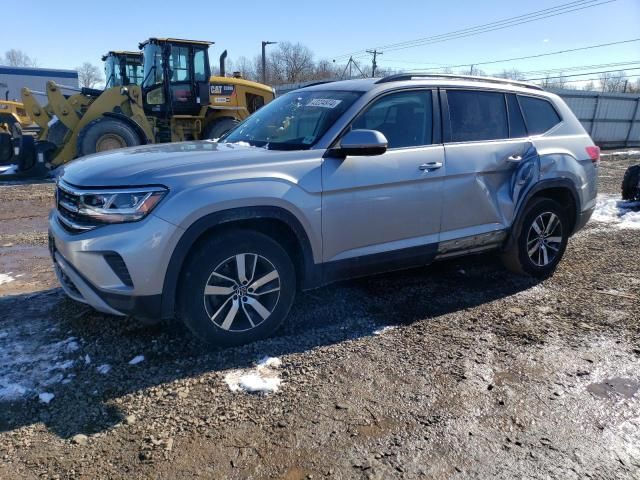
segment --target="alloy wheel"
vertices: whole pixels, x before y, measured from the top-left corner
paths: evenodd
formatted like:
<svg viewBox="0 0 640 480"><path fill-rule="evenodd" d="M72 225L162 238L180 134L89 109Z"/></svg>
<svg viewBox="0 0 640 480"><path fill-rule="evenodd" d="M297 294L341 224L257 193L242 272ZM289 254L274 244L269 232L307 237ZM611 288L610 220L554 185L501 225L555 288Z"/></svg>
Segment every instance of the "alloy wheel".
<svg viewBox="0 0 640 480"><path fill-rule="evenodd" d="M235 332L241 332L253 329L269 318L277 306L280 295L280 276L278 271L268 259L255 253L240 253L226 259L218 265L210 275L204 289L204 305L208 316L214 324L224 330Z"/></svg>
<svg viewBox="0 0 640 480"><path fill-rule="evenodd" d="M558 215L552 212L544 212L537 216L530 226L527 237L527 253L532 263L539 267L545 267L554 261L559 254L563 239L562 234L562 223Z"/></svg>

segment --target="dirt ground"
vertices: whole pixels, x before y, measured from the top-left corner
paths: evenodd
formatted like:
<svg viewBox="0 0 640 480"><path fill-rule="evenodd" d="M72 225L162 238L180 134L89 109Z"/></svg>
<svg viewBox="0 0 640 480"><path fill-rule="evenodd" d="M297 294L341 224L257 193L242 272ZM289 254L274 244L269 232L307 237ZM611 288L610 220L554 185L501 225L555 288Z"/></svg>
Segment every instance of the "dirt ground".
<svg viewBox="0 0 640 480"><path fill-rule="evenodd" d="M64 478L161 479L330 478L469 478L640 479L640 230L595 220L573 238L555 276L540 283L505 272L493 255L476 256L413 270L342 283L300 295L286 327L274 338L239 348L213 350L202 347L177 325L154 325L103 315L65 298L57 285L46 250L46 216L52 202L52 183L0 186L0 479ZM269 373L282 381L277 392L266 395L230 390L226 379L256 370L255 363L265 356L277 357ZM601 194L618 196L623 172L634 160L621 156L605 159L600 167Z"/></svg>

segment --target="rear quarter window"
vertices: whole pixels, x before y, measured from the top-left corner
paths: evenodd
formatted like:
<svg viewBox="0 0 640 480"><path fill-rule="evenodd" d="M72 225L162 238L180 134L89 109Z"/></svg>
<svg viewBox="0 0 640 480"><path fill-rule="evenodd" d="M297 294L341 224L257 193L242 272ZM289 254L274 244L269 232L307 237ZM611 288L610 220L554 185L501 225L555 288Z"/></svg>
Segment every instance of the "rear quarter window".
<svg viewBox="0 0 640 480"><path fill-rule="evenodd" d="M527 130L529 135L534 135L541 134L549 130L562 121L560 117L550 102L544 99L519 95L518 98L525 119Z"/></svg>

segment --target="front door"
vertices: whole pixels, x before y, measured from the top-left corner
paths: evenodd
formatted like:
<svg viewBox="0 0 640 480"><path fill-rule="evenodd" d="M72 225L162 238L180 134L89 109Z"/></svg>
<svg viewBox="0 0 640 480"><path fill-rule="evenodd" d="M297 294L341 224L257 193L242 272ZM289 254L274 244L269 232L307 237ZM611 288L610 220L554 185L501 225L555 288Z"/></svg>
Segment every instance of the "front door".
<svg viewBox="0 0 640 480"><path fill-rule="evenodd" d="M354 268L360 273L429 262L435 254L439 235L442 198L442 180L444 172L444 150L440 141L439 122L434 122L434 117L439 119L436 94L430 90L405 90L384 95L373 102L352 123L351 128L378 130L388 139L388 150L380 156L348 156L344 159L326 158L322 166L323 189L322 210L323 260L336 267Z"/></svg>

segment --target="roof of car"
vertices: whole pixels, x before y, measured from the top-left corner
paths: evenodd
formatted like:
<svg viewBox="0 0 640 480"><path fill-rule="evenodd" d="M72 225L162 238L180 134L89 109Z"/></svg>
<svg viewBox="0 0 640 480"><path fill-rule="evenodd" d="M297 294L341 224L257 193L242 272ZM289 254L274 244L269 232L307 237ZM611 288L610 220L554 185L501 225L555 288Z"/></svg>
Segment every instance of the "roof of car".
<svg viewBox="0 0 640 480"><path fill-rule="evenodd" d="M546 93L542 88L536 85L502 78L461 76L453 75L431 75L427 76L395 75L390 77L380 78L370 78L334 81L320 82L301 88L305 90L318 90L369 91L376 88L384 89L396 86L406 87L412 85L439 87L460 87L508 90L521 93Z"/></svg>

